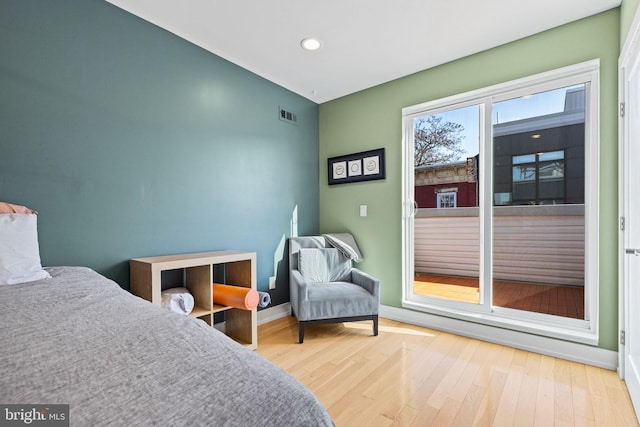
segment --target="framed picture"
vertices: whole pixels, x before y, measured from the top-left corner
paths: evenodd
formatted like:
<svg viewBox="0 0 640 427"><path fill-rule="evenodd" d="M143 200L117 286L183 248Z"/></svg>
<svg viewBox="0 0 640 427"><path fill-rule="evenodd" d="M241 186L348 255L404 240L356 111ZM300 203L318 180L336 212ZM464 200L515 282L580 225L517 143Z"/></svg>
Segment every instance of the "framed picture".
<svg viewBox="0 0 640 427"><path fill-rule="evenodd" d="M346 155L328 158L328 184L331 185L374 180L385 179L385 151L384 148Z"/></svg>

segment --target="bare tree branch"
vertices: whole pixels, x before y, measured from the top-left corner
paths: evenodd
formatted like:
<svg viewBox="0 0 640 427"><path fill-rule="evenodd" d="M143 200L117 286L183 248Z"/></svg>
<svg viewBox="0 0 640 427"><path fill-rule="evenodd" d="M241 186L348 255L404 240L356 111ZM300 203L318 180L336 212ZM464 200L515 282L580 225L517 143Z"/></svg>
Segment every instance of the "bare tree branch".
<svg viewBox="0 0 640 427"><path fill-rule="evenodd" d="M460 147L463 137L464 126L462 124L453 122L443 122L443 118L434 115L418 118L415 124L415 166L429 165L447 163L458 160L465 151Z"/></svg>

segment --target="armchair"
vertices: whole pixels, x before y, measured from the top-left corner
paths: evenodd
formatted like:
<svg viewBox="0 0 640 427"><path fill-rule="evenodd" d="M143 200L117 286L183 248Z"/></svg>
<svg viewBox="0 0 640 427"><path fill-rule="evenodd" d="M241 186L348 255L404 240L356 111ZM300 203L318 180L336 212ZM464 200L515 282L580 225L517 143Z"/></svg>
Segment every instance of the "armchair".
<svg viewBox="0 0 640 427"><path fill-rule="evenodd" d="M297 316L299 323L299 343L303 343L305 327L312 325L367 320L373 320L373 335L378 336L379 280L370 275L352 267L352 261L344 257L337 249L330 246L323 236L310 236L289 238L290 297L293 315Z"/></svg>

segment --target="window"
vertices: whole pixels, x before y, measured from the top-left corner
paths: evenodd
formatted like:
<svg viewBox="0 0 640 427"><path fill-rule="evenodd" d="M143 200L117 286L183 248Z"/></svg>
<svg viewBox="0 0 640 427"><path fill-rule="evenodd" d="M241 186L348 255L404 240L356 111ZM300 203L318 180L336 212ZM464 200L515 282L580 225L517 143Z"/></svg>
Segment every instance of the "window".
<svg viewBox="0 0 640 427"><path fill-rule="evenodd" d="M590 344L597 343L598 253L598 96L599 62L595 60L573 66L403 109L403 134L404 194L407 200L425 199L414 213L405 214L403 254L405 260L403 306L449 317ZM472 197L437 189L450 183L463 183L473 187ZM574 301L561 309L549 302L560 295L550 295L560 289L563 298ZM548 305L535 300L532 304L522 295L544 294ZM457 208L436 210L428 209L428 192L436 195L437 208ZM429 286L419 286L419 275L429 276ZM440 144L434 129L449 136ZM462 171L464 164L470 165L466 173Z"/></svg>
<svg viewBox="0 0 640 427"><path fill-rule="evenodd" d="M513 204L520 205L564 204L565 187L564 174L565 167L564 156L564 151L551 152L512 156L512 198Z"/></svg>
<svg viewBox="0 0 640 427"><path fill-rule="evenodd" d="M456 192L446 192L442 193L437 193L437 208L456 208Z"/></svg>

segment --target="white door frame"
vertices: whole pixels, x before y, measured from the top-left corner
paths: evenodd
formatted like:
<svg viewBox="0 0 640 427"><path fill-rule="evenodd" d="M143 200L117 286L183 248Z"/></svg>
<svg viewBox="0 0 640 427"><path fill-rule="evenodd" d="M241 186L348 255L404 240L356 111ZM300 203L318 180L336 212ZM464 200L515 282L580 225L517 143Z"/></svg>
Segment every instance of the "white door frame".
<svg viewBox="0 0 640 427"><path fill-rule="evenodd" d="M630 259L626 252L626 248L628 241L628 233L624 226L625 220L629 215L628 197L630 193L628 189L629 185L628 172L631 165L628 154L630 141L629 131L630 127L630 122L624 114L625 105L629 105L632 96L639 97L629 90L628 80L633 73L640 73L640 10L637 10L619 59L619 77L618 81L619 103L619 141L618 145L619 187L619 216L620 220L619 243L619 333L619 346L618 353L619 365L618 372L621 378L626 380L627 385L636 413L640 414L640 385L638 376L626 364L629 340L633 337L629 334L626 339L627 345L625 345L624 333L629 330L629 316L631 305L638 303L629 300L630 283L627 279L627 265ZM640 100L635 100L634 105L640 105ZM636 332L632 339L637 339Z"/></svg>

